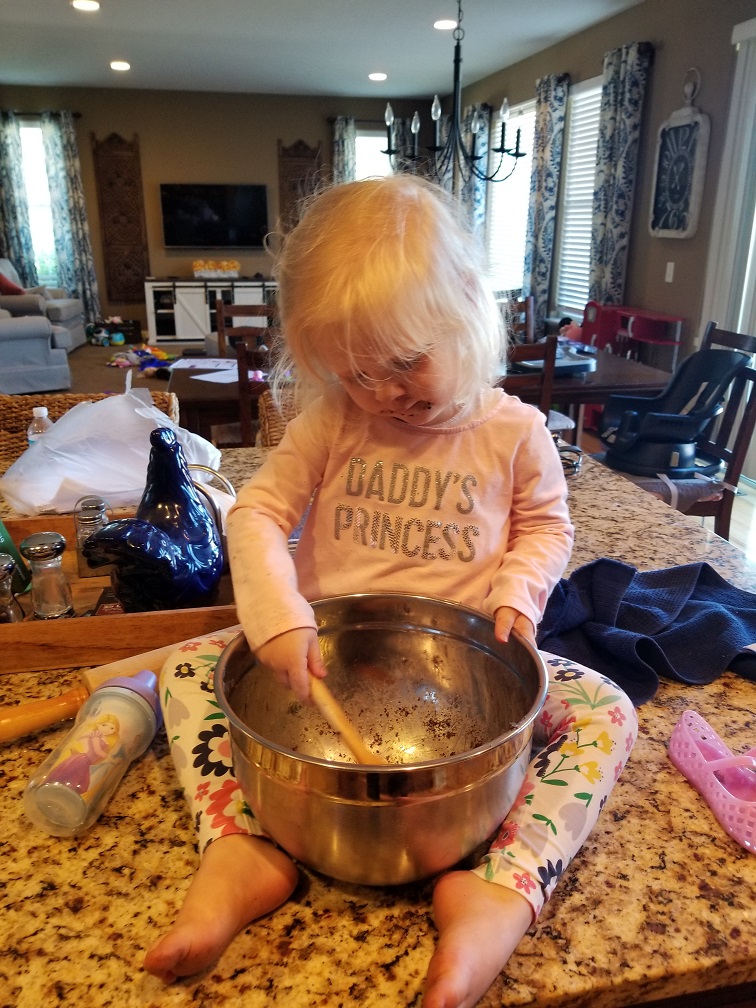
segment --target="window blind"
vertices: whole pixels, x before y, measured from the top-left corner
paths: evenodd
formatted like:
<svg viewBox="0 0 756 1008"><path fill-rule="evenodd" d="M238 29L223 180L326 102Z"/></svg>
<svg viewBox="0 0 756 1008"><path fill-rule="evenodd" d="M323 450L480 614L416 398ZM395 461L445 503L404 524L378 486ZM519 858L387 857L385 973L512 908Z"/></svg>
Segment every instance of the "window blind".
<svg viewBox="0 0 756 1008"><path fill-rule="evenodd" d="M598 77L572 88L568 99L555 252L553 315L581 315L588 297L592 216L602 79Z"/></svg>

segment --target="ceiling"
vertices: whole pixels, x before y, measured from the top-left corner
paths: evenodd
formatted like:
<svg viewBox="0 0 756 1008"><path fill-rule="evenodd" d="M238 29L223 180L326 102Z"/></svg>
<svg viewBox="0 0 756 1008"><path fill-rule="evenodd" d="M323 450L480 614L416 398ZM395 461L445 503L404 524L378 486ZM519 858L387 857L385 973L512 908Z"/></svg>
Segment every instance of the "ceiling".
<svg viewBox="0 0 756 1008"><path fill-rule="evenodd" d="M453 33L432 29L434 20L457 15L456 0L214 0L101 0L101 10L92 14L75 11L67 0L0 0L0 84L372 97L409 97L451 92ZM463 82L474 82L636 4L642 0L469 0L464 13ZM117 57L132 64L128 73L113 72L108 64ZM377 84L366 79L369 71L387 72L388 80Z"/></svg>

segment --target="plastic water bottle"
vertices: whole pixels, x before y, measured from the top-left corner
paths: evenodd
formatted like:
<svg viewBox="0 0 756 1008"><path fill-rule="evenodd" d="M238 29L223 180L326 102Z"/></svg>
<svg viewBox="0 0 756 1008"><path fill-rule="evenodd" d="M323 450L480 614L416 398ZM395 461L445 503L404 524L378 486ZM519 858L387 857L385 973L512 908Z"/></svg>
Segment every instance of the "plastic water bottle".
<svg viewBox="0 0 756 1008"><path fill-rule="evenodd" d="M146 751L162 722L155 674L147 669L134 675L110 679L94 690L79 711L73 728L64 740L47 758L29 780L24 793L24 807L27 817L39 828L51 835L66 837L77 836L91 827L103 811L131 763Z"/></svg>
<svg viewBox="0 0 756 1008"><path fill-rule="evenodd" d="M34 443L38 440L52 427L53 423L49 418L48 413L48 408L44 406L37 406L33 408L33 419L27 430L27 438L30 445Z"/></svg>

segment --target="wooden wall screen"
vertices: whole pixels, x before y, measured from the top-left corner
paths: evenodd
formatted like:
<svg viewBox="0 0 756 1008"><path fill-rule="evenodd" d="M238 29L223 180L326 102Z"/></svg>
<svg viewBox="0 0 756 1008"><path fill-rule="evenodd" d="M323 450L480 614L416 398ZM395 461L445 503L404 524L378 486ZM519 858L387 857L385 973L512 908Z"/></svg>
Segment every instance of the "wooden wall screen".
<svg viewBox="0 0 756 1008"><path fill-rule="evenodd" d="M100 143L91 133L98 200L103 258L108 299L112 302L139 302L144 300L144 279L149 273L149 262L147 245L139 146L137 136L130 142L113 133Z"/></svg>
<svg viewBox="0 0 756 1008"><path fill-rule="evenodd" d="M312 191L320 181L322 169L322 143L312 148L301 140L286 148L279 139L278 146L279 195L279 222L284 231L288 231L295 221L298 202Z"/></svg>

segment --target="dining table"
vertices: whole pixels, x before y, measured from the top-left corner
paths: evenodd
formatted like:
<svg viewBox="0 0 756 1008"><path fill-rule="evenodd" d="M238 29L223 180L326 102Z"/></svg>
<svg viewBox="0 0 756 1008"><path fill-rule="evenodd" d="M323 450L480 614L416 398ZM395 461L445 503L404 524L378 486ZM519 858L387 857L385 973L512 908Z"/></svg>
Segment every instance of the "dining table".
<svg viewBox="0 0 756 1008"><path fill-rule="evenodd" d="M584 356L586 360L594 362L595 366L588 370L571 373L562 373L556 368L552 389L554 404L574 421L575 426L570 435L571 443L579 445L582 439L586 406L604 407L611 394L652 396L662 392L670 381L670 373L629 357L604 350L600 350ZM532 389L518 383L516 395L524 401L537 405L541 389L535 379ZM499 383L506 389L507 383L505 378Z"/></svg>
<svg viewBox="0 0 756 1008"><path fill-rule="evenodd" d="M568 374L556 373L553 385L554 403L575 421L576 426L571 435L572 443L579 444L582 433L584 409L587 404L604 405L610 394L651 395L661 392L670 380L670 373L641 362L604 351L599 351L586 359L596 364L593 370ZM182 426L210 440L214 440L213 428L239 422L239 381L222 382L208 381L204 376L217 377L217 371L202 369L200 358L192 361L192 367L172 368L167 389L178 396L180 407L180 422ZM524 401L538 405L541 383L535 374L531 385L518 383L517 394ZM267 386L265 381L251 380L252 415L256 417L256 400ZM501 382L506 389L506 377Z"/></svg>
<svg viewBox="0 0 756 1008"><path fill-rule="evenodd" d="M0 1006L22 1008L56 1005L96 1008L267 1008L421 1006L424 980L437 937L432 912L433 878L397 887L375 888L337 881L301 866L299 886L283 907L244 928L217 961L201 973L166 986L142 968L143 953L174 921L198 861L193 825L174 770L165 733L160 733L142 758L132 764L99 821L75 839L50 837L24 817L22 795L29 777L70 728L61 724L3 745L0 763L3 869L0 878ZM654 697L639 706L639 738L589 837L562 876L555 893L479 1004L480 1008L626 1008L633 1004L669 1008L723 1008L754 1003L756 996L756 857L724 832L705 801L667 758L670 735L685 710L696 710L736 754L756 745L756 684L727 670L703 686L662 679ZM615 558L643 572L705 561L734 586L756 593L756 568L739 549L588 457L567 477L576 541L566 576L599 558ZM0 668L0 703L8 705L48 696L77 682L79 668L16 674ZM238 490L266 457L263 448L225 449L220 470Z"/></svg>

